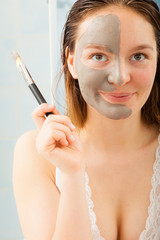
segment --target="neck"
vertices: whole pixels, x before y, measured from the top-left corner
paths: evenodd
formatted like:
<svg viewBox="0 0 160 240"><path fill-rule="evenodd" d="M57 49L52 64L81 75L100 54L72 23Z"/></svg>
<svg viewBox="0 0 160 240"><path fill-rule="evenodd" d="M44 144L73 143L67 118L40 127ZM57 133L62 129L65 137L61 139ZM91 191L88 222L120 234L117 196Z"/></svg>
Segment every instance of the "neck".
<svg viewBox="0 0 160 240"><path fill-rule="evenodd" d="M96 145L96 149L104 152L108 152L113 153L122 151L124 152L137 149L143 146L148 143L149 139L153 138L153 131L150 131L148 127L142 122L140 112L126 119L120 120L114 120L108 119L99 114L94 112L94 116L92 116L93 111L92 113L88 114L87 122L86 122L85 126L81 132L82 140L87 147L87 149L94 149Z"/></svg>

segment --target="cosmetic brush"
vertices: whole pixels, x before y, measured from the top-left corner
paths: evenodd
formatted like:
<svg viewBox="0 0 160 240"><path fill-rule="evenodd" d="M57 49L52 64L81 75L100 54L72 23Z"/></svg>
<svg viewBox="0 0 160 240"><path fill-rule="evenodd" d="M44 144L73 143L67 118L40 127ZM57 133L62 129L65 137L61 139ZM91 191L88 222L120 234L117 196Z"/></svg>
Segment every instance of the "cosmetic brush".
<svg viewBox="0 0 160 240"><path fill-rule="evenodd" d="M13 51L12 52L12 56L15 61L16 65L18 69L22 74L28 86L35 97L39 104L46 103L47 103L37 86L33 80L28 70L24 64L21 58L17 52ZM54 114L51 112L47 112L45 115L46 117L51 114Z"/></svg>

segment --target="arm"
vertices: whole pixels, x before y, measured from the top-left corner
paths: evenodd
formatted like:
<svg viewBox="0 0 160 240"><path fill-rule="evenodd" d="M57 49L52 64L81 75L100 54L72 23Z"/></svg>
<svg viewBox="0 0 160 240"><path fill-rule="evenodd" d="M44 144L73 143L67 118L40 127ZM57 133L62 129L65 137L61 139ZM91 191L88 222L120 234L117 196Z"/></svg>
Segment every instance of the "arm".
<svg viewBox="0 0 160 240"><path fill-rule="evenodd" d="M17 142L15 150L13 174L13 183L18 213L24 236L26 240L73 240L88 240L92 239L88 209L85 192L85 185L84 171L80 171L72 175L62 174L61 196L55 184L55 167L38 154L35 147L36 132L31 132L22 136Z"/></svg>
<svg viewBox="0 0 160 240"><path fill-rule="evenodd" d="M56 219L60 196L59 192L54 183L55 183L54 175L55 173L55 167L52 165L38 154L35 148L35 139L37 134L35 130L34 132L27 133L20 137L16 144L14 156L13 173L13 185L16 203L20 222L24 236L26 240L50 240L52 236L55 229Z"/></svg>
<svg viewBox="0 0 160 240"><path fill-rule="evenodd" d="M61 188L61 196L60 198L58 214L56 223L56 227L53 240L91 240L92 238L90 222L88 208L86 197L85 188L85 171L83 170L71 176L66 175L62 173Z"/></svg>

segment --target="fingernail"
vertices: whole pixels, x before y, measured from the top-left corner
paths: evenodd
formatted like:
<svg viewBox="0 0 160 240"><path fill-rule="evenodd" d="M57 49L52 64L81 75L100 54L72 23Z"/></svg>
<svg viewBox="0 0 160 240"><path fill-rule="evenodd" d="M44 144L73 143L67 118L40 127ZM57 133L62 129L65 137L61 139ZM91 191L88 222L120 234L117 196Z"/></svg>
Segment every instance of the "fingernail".
<svg viewBox="0 0 160 240"><path fill-rule="evenodd" d="M77 128L72 124L71 123L71 128L73 129Z"/></svg>
<svg viewBox="0 0 160 240"><path fill-rule="evenodd" d="M53 104L49 104L49 107L52 108L55 106Z"/></svg>

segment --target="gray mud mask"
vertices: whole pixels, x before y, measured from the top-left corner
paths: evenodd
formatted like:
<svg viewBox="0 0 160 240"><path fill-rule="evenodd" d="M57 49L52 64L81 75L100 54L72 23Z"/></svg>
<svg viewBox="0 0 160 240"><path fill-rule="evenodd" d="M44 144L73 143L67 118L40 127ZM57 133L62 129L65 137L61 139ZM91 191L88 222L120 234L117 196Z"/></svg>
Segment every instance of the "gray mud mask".
<svg viewBox="0 0 160 240"><path fill-rule="evenodd" d="M87 103L101 114L108 118L115 120L123 119L128 117L132 114L132 110L126 106L122 104L112 104L108 102L100 95L98 91L100 90L104 92L113 92L115 89L113 83L120 85L122 83L120 71L120 63L119 59L120 45L120 20L116 15L110 14L109 15L96 17L89 26L85 33L81 36L77 44L76 53L76 71L78 76L78 80L82 96ZM114 64L102 70L97 69L86 66L81 60L83 51L88 45L94 45L98 46L105 47L107 53L109 51L114 54L115 58Z"/></svg>

